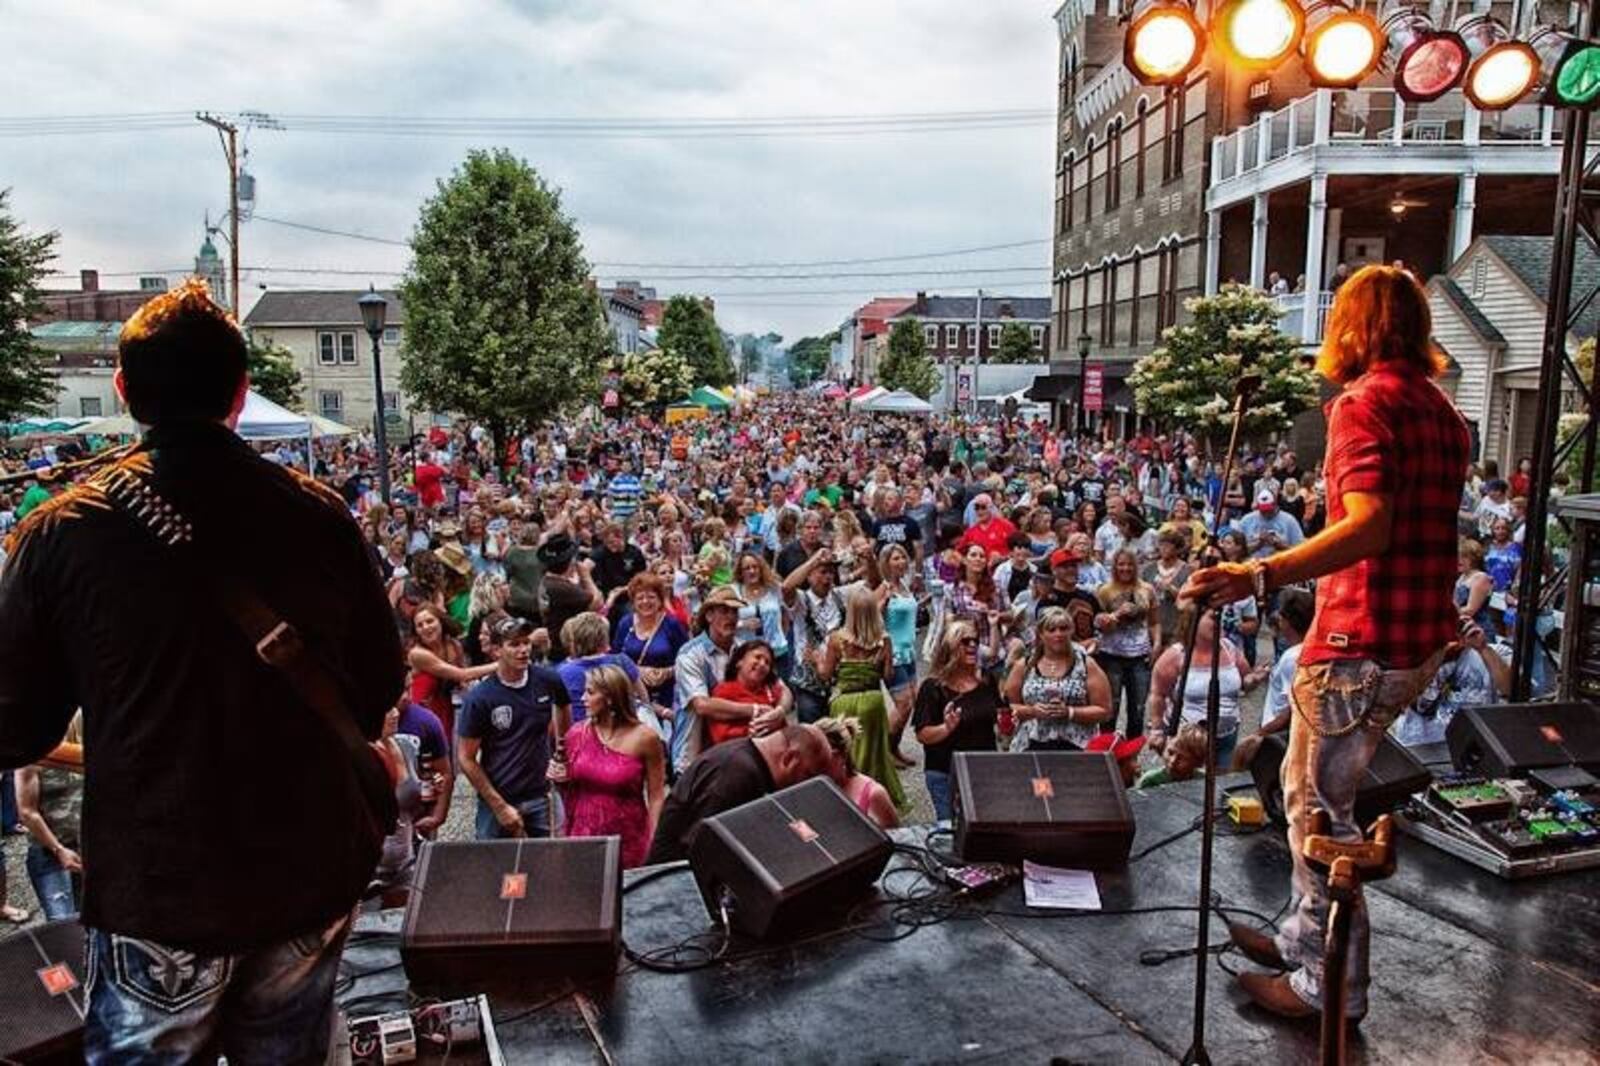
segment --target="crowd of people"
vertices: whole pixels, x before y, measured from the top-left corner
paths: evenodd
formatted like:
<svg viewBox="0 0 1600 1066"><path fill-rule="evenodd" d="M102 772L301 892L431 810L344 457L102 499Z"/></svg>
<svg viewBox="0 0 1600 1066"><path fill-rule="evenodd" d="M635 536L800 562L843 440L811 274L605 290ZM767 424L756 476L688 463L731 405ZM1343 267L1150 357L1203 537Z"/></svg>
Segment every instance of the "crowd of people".
<svg viewBox="0 0 1600 1066"><path fill-rule="evenodd" d="M738 416L663 427L641 418L544 427L501 445L471 423L437 427L392 453L393 500L379 498L369 441L348 439L268 447L270 461L305 468L338 493L360 525L404 643L407 680L383 733L399 777L400 824L385 846L375 888L402 899L419 844L447 820L458 775L472 787L478 837L620 834L627 865L681 853L694 817L811 774L829 774L864 814L888 828L911 813L905 773L918 766L936 818L951 818L950 767L955 751L1113 748L1142 788L1203 773L1213 620L1202 619L1186 686L1182 674L1190 607L1178 597L1222 508L1221 558L1245 562L1300 543L1326 521L1322 477L1282 444L1243 456L1229 485L1202 441L1183 433L1077 438L1038 422L861 416L813 395L777 395ZM1403 743L1437 742L1455 711L1506 693L1527 477L1526 462L1511 480L1477 468L1463 489L1461 575L1455 594L1463 634L1431 686L1393 727ZM1243 766L1261 734L1288 729L1287 690L1313 598L1292 588L1261 604L1249 597L1221 608L1219 763ZM25 769L6 785L5 827L30 834L28 869L44 914L71 913L82 860L76 849L74 774ZM46 474L0 500L0 529L10 526L58 489ZM1269 687L1259 730L1241 730L1240 696L1265 683ZM65 457L37 447L10 462L38 471Z"/></svg>

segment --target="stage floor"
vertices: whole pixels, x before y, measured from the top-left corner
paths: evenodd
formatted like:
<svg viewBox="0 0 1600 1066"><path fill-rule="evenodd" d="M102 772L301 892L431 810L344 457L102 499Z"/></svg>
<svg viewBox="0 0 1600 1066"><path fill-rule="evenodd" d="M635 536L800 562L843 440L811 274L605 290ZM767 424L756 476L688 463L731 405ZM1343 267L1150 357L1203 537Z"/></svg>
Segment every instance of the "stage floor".
<svg viewBox="0 0 1600 1066"><path fill-rule="evenodd" d="M501 1044L510 1063L885 1063L894 1062L1133 1063L1175 1061L1190 1043L1193 958L1143 966L1141 952L1193 947L1196 915L1192 910L1149 914L1029 912L1015 884L948 919L888 943L847 932L742 956L688 975L661 974L624 962L616 980L599 984L534 983L492 1001ZM1591 870L1513 884L1408 838L1401 838L1398 874L1367 889L1373 928L1371 1011L1351 1045L1352 1063L1600 1063L1600 877ZM1269 1064L1316 1061L1316 1022L1281 1023L1250 1005L1214 956L1210 964L1207 1045L1213 1062ZM1288 900L1290 861L1281 830L1218 836L1213 881L1225 904L1276 916ZM1104 908L1193 907L1201 839L1196 831L1098 880ZM364 916L347 954L341 1003L360 1016L405 1006L404 973L397 967L397 911ZM624 938L638 952L677 943L708 924L691 877L685 873L653 880L624 899ZM1138 827L1135 852L1191 824L1201 809L1201 783L1193 782L1130 795ZM903 830L899 838L920 844L926 829ZM905 873L892 883L903 892L916 878ZM1225 941L1225 932L1213 917L1212 943ZM1250 968L1241 955L1229 954L1227 966Z"/></svg>

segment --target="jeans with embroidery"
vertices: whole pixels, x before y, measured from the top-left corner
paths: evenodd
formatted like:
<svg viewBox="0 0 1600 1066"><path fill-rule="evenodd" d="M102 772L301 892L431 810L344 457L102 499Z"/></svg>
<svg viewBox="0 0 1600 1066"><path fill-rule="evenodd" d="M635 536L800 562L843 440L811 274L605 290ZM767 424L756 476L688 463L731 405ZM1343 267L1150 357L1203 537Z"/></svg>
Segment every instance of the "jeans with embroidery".
<svg viewBox="0 0 1600 1066"><path fill-rule="evenodd" d="M322 1063L327 1057L331 1029L334 981L350 919L345 915L326 927L257 951L237 955L203 956L142 939L87 928L88 1009L84 1050L87 1063L116 1063L122 1066L164 1066L224 1054L231 1066L261 1063Z"/></svg>
<svg viewBox="0 0 1600 1066"><path fill-rule="evenodd" d="M1401 708L1413 700L1437 667L1437 657L1426 666L1407 670L1385 670L1373 660L1347 660L1300 665L1295 674L1291 694L1292 717L1289 747L1282 769L1289 844L1293 860L1294 911L1279 930L1275 941L1285 961L1298 968L1290 976L1291 987L1303 1001L1320 1008L1329 899L1324 876L1313 870L1303 858L1302 843L1309 833L1311 812L1319 808L1328 812L1333 838L1353 841L1363 838L1354 811L1357 790L1380 741ZM1369 923L1364 898L1358 895L1352 917L1347 963L1346 1016L1361 1017L1367 1012Z"/></svg>

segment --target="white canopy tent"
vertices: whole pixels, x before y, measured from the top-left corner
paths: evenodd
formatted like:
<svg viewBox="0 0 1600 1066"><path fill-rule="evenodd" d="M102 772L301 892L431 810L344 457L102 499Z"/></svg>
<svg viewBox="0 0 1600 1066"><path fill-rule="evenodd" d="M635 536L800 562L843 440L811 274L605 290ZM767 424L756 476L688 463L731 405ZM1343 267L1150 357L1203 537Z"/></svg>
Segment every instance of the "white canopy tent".
<svg viewBox="0 0 1600 1066"><path fill-rule="evenodd" d="M252 390L248 392L236 429L239 436L247 440L266 440L310 437L313 433L313 423L307 416L291 412Z"/></svg>
<svg viewBox="0 0 1600 1066"><path fill-rule="evenodd" d="M888 395L888 390L880 386L875 386L869 390L852 398L849 402L851 407L858 410L866 410L871 403L877 398Z"/></svg>
<svg viewBox="0 0 1600 1066"><path fill-rule="evenodd" d="M858 409L873 413L930 414L933 408L928 402L904 390L895 390L866 400L862 403L858 403Z"/></svg>

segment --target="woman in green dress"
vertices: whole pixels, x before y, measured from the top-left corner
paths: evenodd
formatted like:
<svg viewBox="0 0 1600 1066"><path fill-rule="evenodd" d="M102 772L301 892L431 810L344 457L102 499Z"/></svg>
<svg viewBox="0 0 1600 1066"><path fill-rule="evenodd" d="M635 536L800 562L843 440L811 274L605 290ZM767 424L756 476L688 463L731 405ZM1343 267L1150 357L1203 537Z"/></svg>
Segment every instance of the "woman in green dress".
<svg viewBox="0 0 1600 1066"><path fill-rule="evenodd" d="M856 584L847 594L844 626L829 636L818 675L835 683L829 713L835 718L855 718L861 727L853 745L852 756L857 769L875 779L885 787L898 810L905 811L908 805L892 755L885 683L894 675L892 644L884 628L882 611L878 595L864 584Z"/></svg>

